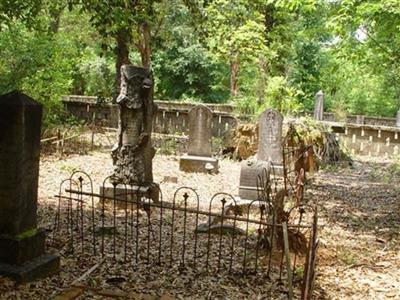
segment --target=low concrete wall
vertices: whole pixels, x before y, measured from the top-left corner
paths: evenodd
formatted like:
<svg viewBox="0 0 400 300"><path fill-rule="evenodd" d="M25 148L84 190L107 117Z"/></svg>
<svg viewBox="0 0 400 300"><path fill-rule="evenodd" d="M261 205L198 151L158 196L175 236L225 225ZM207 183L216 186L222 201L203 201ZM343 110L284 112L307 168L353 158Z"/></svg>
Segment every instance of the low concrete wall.
<svg viewBox="0 0 400 300"><path fill-rule="evenodd" d="M395 127L396 119L361 116L347 116L347 123L336 122L333 113L324 113L324 123L330 126L337 137L348 150L353 154L376 156L387 156L399 154L400 142L400 128ZM97 97L79 96L63 96L63 101L65 109L74 116L89 123L93 121L104 126L118 128L118 106L114 104L97 102ZM197 104L193 103L187 103L163 101L155 101L158 107L158 110L154 119L153 130L156 133L179 135L188 135L188 110ZM239 121L233 114L235 108L231 105L226 105L206 104L214 113L212 124L212 136L224 139L228 137Z"/></svg>
<svg viewBox="0 0 400 300"><path fill-rule="evenodd" d="M400 144L400 128L379 126L360 125L352 124L341 124L339 123L323 122L330 126L340 142L353 154L375 156L385 156L385 157L399 154Z"/></svg>
<svg viewBox="0 0 400 300"><path fill-rule="evenodd" d="M118 128L118 105L109 103L105 103L97 102L97 97L77 96L63 96L62 100L66 111L77 118L89 122L94 122L105 126ZM157 133L170 134L177 134L188 135L188 113L189 109L195 106L195 103L184 103L160 101L155 101L158 107L153 123L153 131ZM232 115L234 107L229 105L205 104L213 111L212 130L212 136L220 138L227 138L232 130L238 123L237 118Z"/></svg>
<svg viewBox="0 0 400 300"><path fill-rule="evenodd" d="M396 118L375 117L371 116L357 115L348 115L345 120L344 123L355 124L364 125L379 126L396 127ZM324 121L332 122L336 122L341 121L336 119L333 113L324 113Z"/></svg>

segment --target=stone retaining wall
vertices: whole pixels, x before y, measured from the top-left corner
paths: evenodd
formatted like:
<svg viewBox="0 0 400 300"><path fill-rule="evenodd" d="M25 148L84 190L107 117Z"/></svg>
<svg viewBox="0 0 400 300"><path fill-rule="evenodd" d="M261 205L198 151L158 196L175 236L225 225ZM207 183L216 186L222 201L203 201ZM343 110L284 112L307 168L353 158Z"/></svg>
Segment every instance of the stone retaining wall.
<svg viewBox="0 0 400 300"><path fill-rule="evenodd" d="M400 142L400 128L396 128L396 118L383 118L363 116L347 116L347 122L342 123L336 122L333 113L324 113L324 122L330 126L337 137L351 153L356 154L375 156L387 156L399 154ZM77 96L63 96L63 102L66 110L74 116L85 121L90 122L94 121L103 125L116 128L118 126L117 122L118 106L108 103L97 102L97 97ZM188 110L197 104L193 103L188 103L161 101L155 101L158 106L158 111L154 120L153 131L157 133L167 134L188 135ZM212 132L212 136L224 139L228 137L237 124L239 119L233 115L235 107L231 105L205 104L213 111Z"/></svg>

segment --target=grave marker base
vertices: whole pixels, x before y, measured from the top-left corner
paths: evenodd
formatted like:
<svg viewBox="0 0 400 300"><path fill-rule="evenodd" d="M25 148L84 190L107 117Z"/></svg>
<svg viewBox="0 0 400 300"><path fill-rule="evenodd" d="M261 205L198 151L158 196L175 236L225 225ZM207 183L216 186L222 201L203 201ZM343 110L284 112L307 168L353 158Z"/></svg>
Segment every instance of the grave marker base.
<svg viewBox="0 0 400 300"><path fill-rule="evenodd" d="M240 176L239 195L240 199L247 200L256 200L261 192L257 189L258 176L262 176L264 171L269 169L269 163L264 161L242 161L241 166ZM273 170L270 170L271 179L283 177L283 165L273 165Z"/></svg>
<svg viewBox="0 0 400 300"><path fill-rule="evenodd" d="M19 282L25 282L32 281L36 279L52 275L58 272L60 262L58 256L50 254L45 254L45 232L42 228L35 231L33 231L33 235L22 238L15 237L4 235L0 235L0 246L1 250L0 257L0 275L5 275Z"/></svg>
<svg viewBox="0 0 400 300"><path fill-rule="evenodd" d="M53 275L59 271L60 263L60 259L58 256L50 254L44 254L32 260L28 261L21 265L13 265L2 263L0 263L0 275L4 275L11 278L20 283L29 282L38 279Z"/></svg>

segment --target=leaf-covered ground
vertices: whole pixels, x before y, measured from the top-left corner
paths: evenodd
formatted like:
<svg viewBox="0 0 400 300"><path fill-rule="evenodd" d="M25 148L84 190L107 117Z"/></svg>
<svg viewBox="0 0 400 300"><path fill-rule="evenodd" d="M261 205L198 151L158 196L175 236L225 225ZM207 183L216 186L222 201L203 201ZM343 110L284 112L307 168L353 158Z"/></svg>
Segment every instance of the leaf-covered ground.
<svg viewBox="0 0 400 300"><path fill-rule="evenodd" d="M309 191L318 201L320 209L320 222L323 226L320 232L321 245L319 255L319 263L316 293L318 299L400 299L400 218L399 214L400 204L400 179L398 169L391 160L360 158L354 161L353 167L343 168L330 168L318 173L312 186Z"/></svg>
<svg viewBox="0 0 400 300"><path fill-rule="evenodd" d="M320 246L316 285L314 294L316 299L400 299L400 271L399 236L400 222L399 213L400 204L398 174L390 161L380 162L365 158L356 160L352 167L325 169L316 174L307 191L307 198L318 201L320 213ZM0 299L48 299L64 293L65 296L81 295L74 299L108 299L112 298L147 299L283 299L287 297L282 288L255 278L243 279L240 285L236 284L237 279L221 276L201 276L189 273L177 277L174 269L153 270L152 276L142 276L140 270L133 272L125 268L118 268L107 260L81 282L85 287L78 286L72 287L72 283L96 263L89 259L83 258L79 260L62 257L62 265L60 274L47 279L28 284L18 285L4 278L0 278ZM108 153L95 152L89 155L80 156L74 155L62 160L52 157L43 157L41 164L39 190L39 220L42 227L51 228L54 215L55 196L58 192L59 183L74 170L84 170L90 174L95 183L100 183L112 170L111 161ZM195 174L187 174L179 171L179 161L177 157L157 155L154 161L155 182L160 182L165 199L169 202L175 189L180 186L190 186L196 188L203 203L207 203L214 193L225 192L236 194L239 181L240 163L224 160L220 162L221 169L219 175ZM166 176L178 178L178 183L173 183Z"/></svg>

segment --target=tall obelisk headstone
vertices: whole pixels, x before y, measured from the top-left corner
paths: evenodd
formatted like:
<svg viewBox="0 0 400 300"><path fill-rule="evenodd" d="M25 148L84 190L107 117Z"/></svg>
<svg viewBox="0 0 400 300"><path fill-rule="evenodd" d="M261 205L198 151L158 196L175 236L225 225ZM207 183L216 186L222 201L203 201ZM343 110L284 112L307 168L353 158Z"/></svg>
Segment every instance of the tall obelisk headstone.
<svg viewBox="0 0 400 300"><path fill-rule="evenodd" d="M257 179L259 175L261 175L264 169L270 170L271 174L278 176L283 176L283 163L282 140L282 134L283 116L277 110L271 109L266 109L261 115L259 119L259 125L258 150L256 158L244 161L241 164L239 192L240 199L253 200L257 199L259 192L257 189Z"/></svg>
<svg viewBox="0 0 400 300"><path fill-rule="evenodd" d="M399 109L396 116L396 126L399 127L400 127L400 109Z"/></svg>
<svg viewBox="0 0 400 300"><path fill-rule="evenodd" d="M55 273L59 268L59 257L45 253L45 231L37 227L37 205L41 128L42 106L29 97L19 92L13 92L0 97L0 275L10 276L18 281L29 281Z"/></svg>
<svg viewBox="0 0 400 300"><path fill-rule="evenodd" d="M322 90L321 90L316 93L315 98L314 115L314 119L317 120L322 121L324 117L324 94Z"/></svg>
<svg viewBox="0 0 400 300"><path fill-rule="evenodd" d="M185 155L180 158L180 170L187 172L203 172L218 173L218 160L212 157L212 147L211 142L212 134L211 130L213 115L212 111L206 105L198 105L192 108L191 108L188 114L189 122L188 121L189 130L188 155Z"/></svg>
<svg viewBox="0 0 400 300"><path fill-rule="evenodd" d="M128 191L122 188L116 193L124 198L128 194L130 199L132 195L145 195L157 202L159 198L159 190L153 183L152 160L155 154L151 139L153 117L156 107L153 101L153 84L151 72L148 69L131 65L123 65L121 68L121 86L120 93L116 101L119 106L118 127L118 140L112 151L112 156L114 168L113 181L117 184L124 184L130 187ZM105 196L112 197L114 193L112 186L100 187L100 193Z"/></svg>

